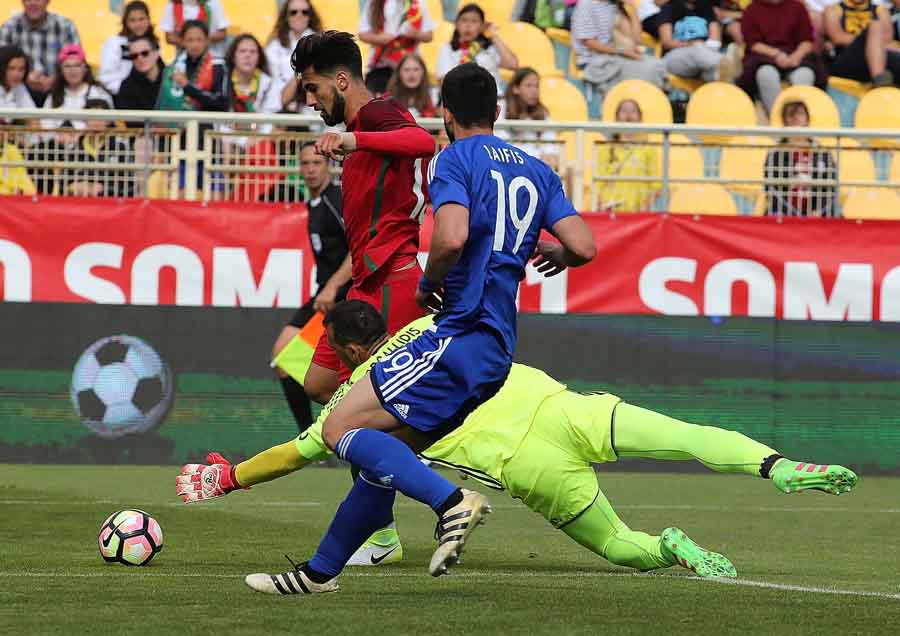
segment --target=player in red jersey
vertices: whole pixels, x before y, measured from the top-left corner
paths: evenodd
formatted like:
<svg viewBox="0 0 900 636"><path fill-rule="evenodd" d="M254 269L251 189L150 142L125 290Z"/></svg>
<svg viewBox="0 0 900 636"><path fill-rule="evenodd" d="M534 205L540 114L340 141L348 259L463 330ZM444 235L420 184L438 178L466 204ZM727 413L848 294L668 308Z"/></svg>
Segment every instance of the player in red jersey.
<svg viewBox="0 0 900 636"><path fill-rule="evenodd" d="M375 98L364 85L360 50L350 33L328 31L309 35L298 42L292 57L292 67L301 77L309 105L319 112L327 126L346 124L347 133L325 133L316 144L317 152L333 158L344 157L342 183L344 220L352 264L352 285L346 298L363 300L380 309L391 334L424 313L415 300L415 292L422 273L417 261L420 225L425 211L424 171L435 150L435 143L430 134L417 125L411 114L396 100ZM342 381L349 379L350 371L339 359L323 334L303 383L309 397L321 403L326 403Z"/></svg>

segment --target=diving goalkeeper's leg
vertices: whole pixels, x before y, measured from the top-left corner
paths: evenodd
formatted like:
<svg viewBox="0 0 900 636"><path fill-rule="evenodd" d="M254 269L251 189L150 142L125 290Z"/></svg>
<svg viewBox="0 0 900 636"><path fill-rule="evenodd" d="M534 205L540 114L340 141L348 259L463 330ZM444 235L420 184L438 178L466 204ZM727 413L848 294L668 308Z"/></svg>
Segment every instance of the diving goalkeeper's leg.
<svg viewBox="0 0 900 636"><path fill-rule="evenodd" d="M779 490L788 493L810 490L817 490L836 495L848 492L856 485L859 477L851 470L840 465L792 461L782 456L775 450L740 433L714 427L691 424L645 409L622 402L615 407L612 428L612 445L618 457L637 457L668 460L686 460L695 459L714 471L726 473L742 473L770 479Z"/></svg>
<svg viewBox="0 0 900 636"><path fill-rule="evenodd" d="M602 492L598 492L593 504L573 520L561 528L566 534L581 545L617 565L648 571L679 565L692 571L702 577L736 577L736 569L725 556L702 548L696 544L679 528L667 528L659 537L632 530L618 517Z"/></svg>

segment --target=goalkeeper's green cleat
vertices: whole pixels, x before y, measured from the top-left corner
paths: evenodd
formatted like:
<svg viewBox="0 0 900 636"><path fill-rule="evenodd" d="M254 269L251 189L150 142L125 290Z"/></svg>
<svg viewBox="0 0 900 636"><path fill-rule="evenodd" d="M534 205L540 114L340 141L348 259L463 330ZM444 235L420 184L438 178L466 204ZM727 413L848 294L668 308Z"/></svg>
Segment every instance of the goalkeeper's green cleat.
<svg viewBox="0 0 900 636"><path fill-rule="evenodd" d="M670 560L673 565L677 564L694 572L700 577L728 577L733 578L737 576L736 568L726 557L718 553L707 550L694 543L681 529L672 527L664 530L660 537L661 553Z"/></svg>
<svg viewBox="0 0 900 636"><path fill-rule="evenodd" d="M852 470L838 465L822 465L805 462L795 462L782 457L774 465L769 473L770 478L778 489L785 493L791 493L814 489L828 493L838 495L849 492L857 485L858 477Z"/></svg>

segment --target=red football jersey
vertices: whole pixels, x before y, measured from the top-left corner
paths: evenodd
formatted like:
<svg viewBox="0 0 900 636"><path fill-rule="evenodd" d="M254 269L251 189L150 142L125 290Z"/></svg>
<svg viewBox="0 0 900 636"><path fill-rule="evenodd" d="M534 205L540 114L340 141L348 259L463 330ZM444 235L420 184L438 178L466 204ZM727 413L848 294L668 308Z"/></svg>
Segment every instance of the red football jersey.
<svg viewBox="0 0 900 636"><path fill-rule="evenodd" d="M424 172L427 168L427 159L392 155L358 149L347 157L343 163L342 190L345 227L352 260L352 278L354 286L359 286L372 274L383 267L391 268L405 264L418 253L420 225L425 212L426 200ZM425 131L419 128L411 114L397 101L389 99L373 99L360 109L357 115L347 126L347 131L359 133L392 131L409 128L420 134Z"/></svg>

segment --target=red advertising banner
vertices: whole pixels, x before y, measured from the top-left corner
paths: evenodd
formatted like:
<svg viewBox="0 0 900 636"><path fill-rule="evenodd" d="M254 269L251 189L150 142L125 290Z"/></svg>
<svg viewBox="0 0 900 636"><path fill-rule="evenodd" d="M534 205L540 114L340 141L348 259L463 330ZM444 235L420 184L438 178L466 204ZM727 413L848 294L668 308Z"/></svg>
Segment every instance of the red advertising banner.
<svg viewBox="0 0 900 636"><path fill-rule="evenodd" d="M647 214L622 215L586 214L600 248L595 262L547 280L529 269L520 291L521 311L730 316L743 315L805 320L900 321L900 223L887 221L855 222L832 219L787 219ZM37 301L273 307L292 307L304 302L314 288L314 265L306 231L305 207L230 203L201 204L170 201L103 201L99 200L4 198L0 204L0 298L9 301ZM422 252L427 252L430 219L423 226Z"/></svg>

